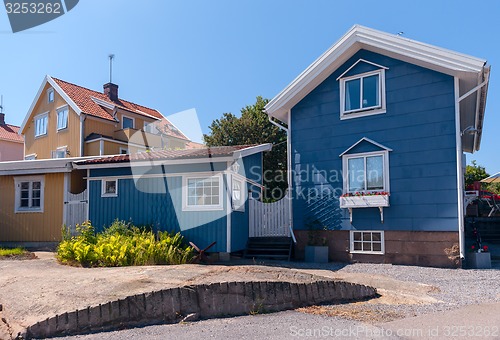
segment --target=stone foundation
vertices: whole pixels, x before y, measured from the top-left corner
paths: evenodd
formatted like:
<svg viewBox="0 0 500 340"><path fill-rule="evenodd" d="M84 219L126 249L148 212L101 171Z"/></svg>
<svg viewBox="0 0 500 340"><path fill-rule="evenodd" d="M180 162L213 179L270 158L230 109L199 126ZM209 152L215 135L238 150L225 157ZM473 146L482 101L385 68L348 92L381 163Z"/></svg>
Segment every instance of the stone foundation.
<svg viewBox="0 0 500 340"><path fill-rule="evenodd" d="M337 230L333 231L319 231L320 237L326 238L329 249L329 261L354 263L356 262L383 263L450 268L457 268L461 267L461 261L459 255L459 239L458 232L436 232L414 231L384 231L385 247L385 254L381 255L375 254L352 254L349 252L350 244L350 234L348 230ZM304 248L307 244L308 238L308 231L304 230L295 230L294 232L297 239L296 253L296 258L300 260L304 260Z"/></svg>

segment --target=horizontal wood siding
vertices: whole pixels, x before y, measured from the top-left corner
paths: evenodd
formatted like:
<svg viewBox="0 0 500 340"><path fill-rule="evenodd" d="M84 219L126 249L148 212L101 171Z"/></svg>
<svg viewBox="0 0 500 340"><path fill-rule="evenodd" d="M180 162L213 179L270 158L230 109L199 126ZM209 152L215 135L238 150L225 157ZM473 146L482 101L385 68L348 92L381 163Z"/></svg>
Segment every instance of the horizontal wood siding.
<svg viewBox="0 0 500 340"><path fill-rule="evenodd" d="M133 222L138 225L152 225L156 230L180 231L189 240L203 248L214 241L218 242L210 251L222 252L226 250L226 235L227 231L226 212L226 203L224 198L224 210L216 211L182 211L182 176L161 178L145 178L135 183L133 179L118 179L118 197L101 197L101 180L91 180L89 186L89 193L90 203L89 208L90 220L100 230L105 226L109 225L116 219ZM132 172L129 168L118 168L116 169L101 169L91 170L91 177L108 175L109 176L126 176ZM180 170L186 170L185 165L183 169L171 169L174 173ZM158 173L162 172L160 168L150 171Z"/></svg>
<svg viewBox="0 0 500 340"><path fill-rule="evenodd" d="M57 132L57 108L67 104L65 100L56 92L54 94L54 101L48 104L47 91L51 86L47 83L39 99L34 108L32 115L28 120L25 130L25 155L37 154L37 159L46 159L52 157L51 152L55 150L59 147L67 146L69 152L71 157L77 157L81 156L80 143L80 117L68 106L69 110L68 115L68 127ZM35 129L34 116L48 112L48 118L47 135L42 136L35 138Z"/></svg>
<svg viewBox="0 0 500 340"><path fill-rule="evenodd" d="M0 242L52 242L61 240L61 229L63 221L63 202L64 180L64 174L60 173L45 175L44 196L44 213L14 213L15 195L14 176L0 176Z"/></svg>
<svg viewBox="0 0 500 340"><path fill-rule="evenodd" d="M398 230L456 231L458 226L456 174L454 103L454 83L452 77L372 52L361 50L330 76L292 109L292 168L296 173L294 180L294 225L296 229L305 229L308 218L322 216L340 216L335 224L337 228L351 228L348 211L339 209L338 199L322 200L321 206L313 203L308 193L312 189L342 192L342 159L338 156L364 136L394 150L389 152L390 170L390 207L384 209L385 223L381 224L379 210L370 208L354 209L352 227L359 229ZM339 82L335 79L360 58L388 67L386 71L386 113L372 116L340 120L340 99ZM326 179L316 175L317 171L327 173ZM302 181L297 174L302 175Z"/></svg>

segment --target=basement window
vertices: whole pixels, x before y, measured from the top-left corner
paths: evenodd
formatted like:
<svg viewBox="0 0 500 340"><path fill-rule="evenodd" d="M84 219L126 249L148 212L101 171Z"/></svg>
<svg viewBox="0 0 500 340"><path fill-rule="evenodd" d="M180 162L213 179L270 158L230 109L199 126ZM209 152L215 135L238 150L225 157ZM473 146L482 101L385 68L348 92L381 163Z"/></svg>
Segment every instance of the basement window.
<svg viewBox="0 0 500 340"><path fill-rule="evenodd" d="M379 254L384 254L385 252L384 231L356 231L350 230L350 252L353 253Z"/></svg>

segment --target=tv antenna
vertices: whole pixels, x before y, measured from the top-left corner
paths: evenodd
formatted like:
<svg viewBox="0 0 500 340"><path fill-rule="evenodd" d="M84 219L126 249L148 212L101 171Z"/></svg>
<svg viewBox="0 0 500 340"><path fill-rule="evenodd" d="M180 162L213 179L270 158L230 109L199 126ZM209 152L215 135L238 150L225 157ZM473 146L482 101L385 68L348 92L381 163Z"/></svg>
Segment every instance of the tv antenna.
<svg viewBox="0 0 500 340"><path fill-rule="evenodd" d="M397 33L397 36L402 36L405 34L403 33L405 32L401 31Z"/></svg>
<svg viewBox="0 0 500 340"><path fill-rule="evenodd" d="M110 78L109 82L112 83L112 62L115 56L114 54L110 54L108 55L109 61L109 68L110 66L109 74L109 80Z"/></svg>
<svg viewBox="0 0 500 340"><path fill-rule="evenodd" d="M3 113L3 95L0 95L0 114Z"/></svg>

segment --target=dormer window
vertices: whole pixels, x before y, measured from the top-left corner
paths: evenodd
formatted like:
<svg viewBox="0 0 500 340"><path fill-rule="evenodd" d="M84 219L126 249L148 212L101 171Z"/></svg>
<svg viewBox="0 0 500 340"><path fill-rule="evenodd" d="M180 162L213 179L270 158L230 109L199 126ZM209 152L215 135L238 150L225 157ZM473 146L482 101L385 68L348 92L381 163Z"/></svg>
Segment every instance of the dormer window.
<svg viewBox="0 0 500 340"><path fill-rule="evenodd" d="M340 85L341 119L346 119L363 116L384 113L386 112L385 101L385 67L360 59L339 77ZM354 67L360 63L368 64L372 68L376 67L380 68L371 71L350 75L356 68Z"/></svg>
<svg viewBox="0 0 500 340"><path fill-rule="evenodd" d="M122 116L122 129L132 128L133 130L134 126L134 119L130 117L124 116Z"/></svg>

